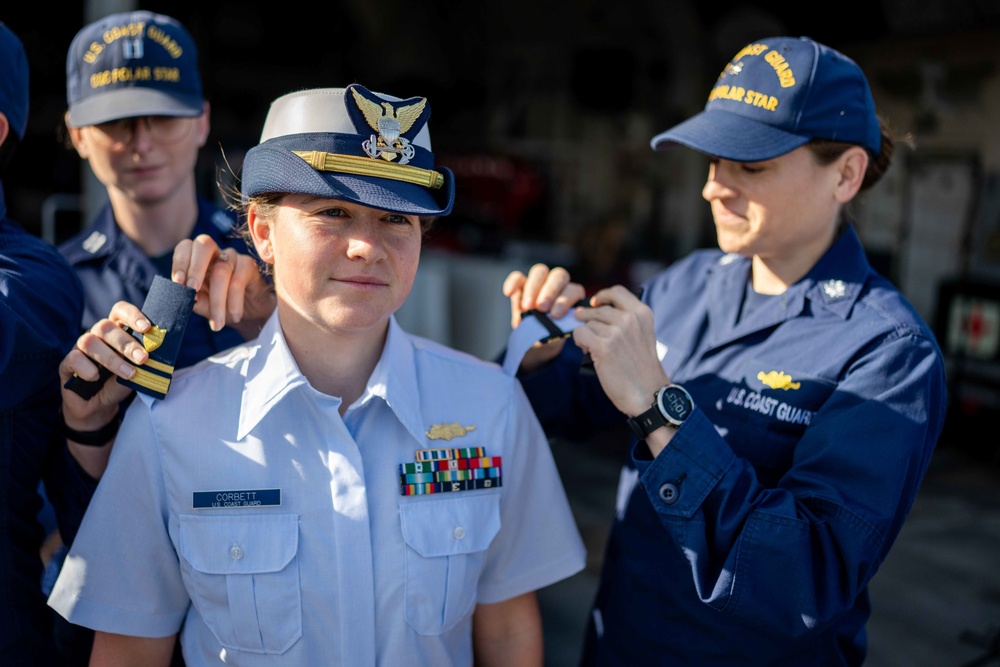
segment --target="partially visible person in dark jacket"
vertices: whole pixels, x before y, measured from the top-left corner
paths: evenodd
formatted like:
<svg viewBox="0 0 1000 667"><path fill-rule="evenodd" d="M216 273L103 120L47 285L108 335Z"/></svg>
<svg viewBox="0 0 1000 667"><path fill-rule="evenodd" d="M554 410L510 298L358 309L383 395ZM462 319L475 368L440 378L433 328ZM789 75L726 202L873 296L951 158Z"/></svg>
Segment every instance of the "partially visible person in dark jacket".
<svg viewBox="0 0 1000 667"><path fill-rule="evenodd" d="M38 517L43 505L40 482L55 507L57 521L65 521L74 498L73 471L58 427L60 399L58 365L78 336L83 296L79 280L57 250L7 217L2 177L16 148L24 136L28 118L29 94L28 61L20 39L5 25L0 23L0 592L0 664L15 666L53 665L51 612L46 606L42 588L43 563L40 552L46 532ZM76 518L68 521L78 525L83 507L79 506Z"/></svg>

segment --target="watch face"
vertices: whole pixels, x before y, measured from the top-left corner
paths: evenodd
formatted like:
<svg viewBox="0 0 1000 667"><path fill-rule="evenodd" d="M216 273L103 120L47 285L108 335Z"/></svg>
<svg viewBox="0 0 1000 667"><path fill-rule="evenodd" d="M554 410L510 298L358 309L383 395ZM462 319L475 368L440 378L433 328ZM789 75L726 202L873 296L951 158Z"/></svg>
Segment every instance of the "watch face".
<svg viewBox="0 0 1000 667"><path fill-rule="evenodd" d="M664 388L657 397L657 401L659 409L667 420L676 425L683 423L690 414L693 408L693 403L691 398L687 391L680 386L672 385Z"/></svg>

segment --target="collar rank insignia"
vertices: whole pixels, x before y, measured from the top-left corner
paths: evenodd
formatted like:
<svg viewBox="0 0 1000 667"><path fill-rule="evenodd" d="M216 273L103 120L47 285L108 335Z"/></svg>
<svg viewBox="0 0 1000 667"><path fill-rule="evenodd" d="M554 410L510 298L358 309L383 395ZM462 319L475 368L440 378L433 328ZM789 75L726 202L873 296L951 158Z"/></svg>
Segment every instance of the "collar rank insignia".
<svg viewBox="0 0 1000 667"><path fill-rule="evenodd" d="M407 164L415 154L415 149L411 144L411 140L423 127L429 115L426 98L412 98L394 103L381 99L363 87L355 84L350 87L354 100L364 120L378 135L371 134L369 139L364 141L362 146L366 154L373 159L380 157L388 161L393 161L399 158L399 164Z"/></svg>
<svg viewBox="0 0 1000 667"><path fill-rule="evenodd" d="M762 371L758 373L757 378L766 386L772 389L793 390L800 389L801 383L792 381L792 377L782 372L772 370L766 374Z"/></svg>
<svg viewBox="0 0 1000 667"><path fill-rule="evenodd" d="M428 439L434 440L439 439L450 440L453 438L463 436L476 429L474 425L463 427L457 422L446 424L436 424L431 426L429 431L424 432Z"/></svg>
<svg viewBox="0 0 1000 667"><path fill-rule="evenodd" d="M466 448L433 448L416 450L415 461L400 464L401 495L409 496L493 488L502 486L502 461L500 456L486 456L484 447L470 447Z"/></svg>
<svg viewBox="0 0 1000 667"><path fill-rule="evenodd" d="M841 280L835 279L831 279L824 283L822 288L827 297L831 299L836 299L845 297L847 292L845 283Z"/></svg>
<svg viewBox="0 0 1000 667"><path fill-rule="evenodd" d="M107 243L107 236L99 231L95 230L83 241L82 248L92 254L97 253Z"/></svg>

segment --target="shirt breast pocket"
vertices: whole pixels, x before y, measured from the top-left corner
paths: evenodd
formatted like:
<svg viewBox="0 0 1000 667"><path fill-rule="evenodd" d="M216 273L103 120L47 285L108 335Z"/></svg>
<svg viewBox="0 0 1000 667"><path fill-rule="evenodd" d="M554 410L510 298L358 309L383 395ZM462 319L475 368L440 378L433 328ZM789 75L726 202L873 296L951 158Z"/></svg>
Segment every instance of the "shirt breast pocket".
<svg viewBox="0 0 1000 667"><path fill-rule="evenodd" d="M226 648L255 653L274 654L285 653L302 635L300 582L297 556L299 520L297 515L227 516L180 516L179 546L182 573L194 605L219 642Z"/></svg>
<svg viewBox="0 0 1000 667"><path fill-rule="evenodd" d="M500 529L499 494L488 495L462 496L418 502L405 502L400 505L400 518L403 537L406 543L405 568L405 613L407 623L420 635L437 635L449 630L474 611L478 582L485 560L487 549Z"/></svg>

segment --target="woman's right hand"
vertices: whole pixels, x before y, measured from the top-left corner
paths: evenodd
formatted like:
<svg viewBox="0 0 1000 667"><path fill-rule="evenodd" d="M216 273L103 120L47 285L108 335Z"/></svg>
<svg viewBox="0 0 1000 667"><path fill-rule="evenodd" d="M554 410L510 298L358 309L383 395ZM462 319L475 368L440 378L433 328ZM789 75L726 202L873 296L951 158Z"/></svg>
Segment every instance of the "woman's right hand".
<svg viewBox="0 0 1000 667"><path fill-rule="evenodd" d="M531 267L526 275L520 271L512 271L505 280L502 288L503 294L509 298L511 303L511 324L513 329L519 325L524 312L534 309L548 313L552 319L559 319L566 315L575 304L585 297L585 290L581 284L572 282L568 271L561 267L550 267L541 263L536 263ZM566 340L559 339L545 344L537 344L527 351L519 368L519 373L525 373L534 371L558 356Z"/></svg>
<svg viewBox="0 0 1000 667"><path fill-rule="evenodd" d="M99 431L118 417L120 403L132 393L132 389L115 381L115 376L131 380L135 374L135 366L141 366L150 357L142 344L121 327L126 326L140 333L146 332L151 325L139 308L131 303L121 301L116 303L107 317L100 320L78 338L76 343L59 365L62 405L62 417L66 426L75 431L88 432ZM112 436L104 446L86 446L67 439L69 450L87 473L96 479L102 475L111 451ZM112 374L106 378L98 391L87 400L65 385L74 376L87 381L99 381L101 368L108 369Z"/></svg>

